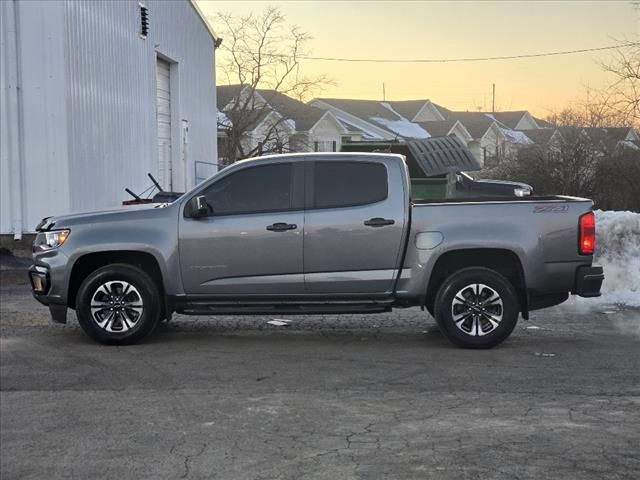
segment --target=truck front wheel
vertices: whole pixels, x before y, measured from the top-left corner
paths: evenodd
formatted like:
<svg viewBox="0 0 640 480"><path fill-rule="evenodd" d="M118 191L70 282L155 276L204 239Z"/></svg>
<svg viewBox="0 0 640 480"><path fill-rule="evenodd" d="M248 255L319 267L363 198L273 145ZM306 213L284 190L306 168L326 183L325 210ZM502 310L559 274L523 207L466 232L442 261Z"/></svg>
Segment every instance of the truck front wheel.
<svg viewBox="0 0 640 480"><path fill-rule="evenodd" d="M501 343L511 334L517 322L519 311L519 307L516 293L510 282L501 274L491 269L480 267L472 267L457 271L444 280L435 299L435 315L438 325L443 333L452 343L465 348L491 348Z"/></svg>
<svg viewBox="0 0 640 480"><path fill-rule="evenodd" d="M135 343L151 332L158 324L161 304L158 286L142 269L126 264L112 264L98 269L88 275L81 285L76 298L76 313L80 325L87 335L101 343L118 345Z"/></svg>

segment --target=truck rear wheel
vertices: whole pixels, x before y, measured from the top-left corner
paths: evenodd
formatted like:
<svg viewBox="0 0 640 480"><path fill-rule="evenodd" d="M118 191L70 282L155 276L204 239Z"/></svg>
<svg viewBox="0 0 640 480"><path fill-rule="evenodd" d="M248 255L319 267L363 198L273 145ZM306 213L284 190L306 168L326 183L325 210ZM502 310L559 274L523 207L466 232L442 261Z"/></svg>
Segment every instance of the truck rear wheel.
<svg viewBox="0 0 640 480"><path fill-rule="evenodd" d="M79 288L76 303L76 313L80 325L87 335L100 343L120 345L136 343L151 332L159 322L160 306L160 297L158 287L152 279L141 269L127 264L112 264L98 269L88 275Z"/></svg>
<svg viewBox="0 0 640 480"><path fill-rule="evenodd" d="M472 267L457 271L445 279L438 292L435 302L435 318L443 334L454 344L466 348L491 348L503 342L512 332L517 322L519 311L519 306L515 290L511 284L504 276L493 270L481 267Z"/></svg>

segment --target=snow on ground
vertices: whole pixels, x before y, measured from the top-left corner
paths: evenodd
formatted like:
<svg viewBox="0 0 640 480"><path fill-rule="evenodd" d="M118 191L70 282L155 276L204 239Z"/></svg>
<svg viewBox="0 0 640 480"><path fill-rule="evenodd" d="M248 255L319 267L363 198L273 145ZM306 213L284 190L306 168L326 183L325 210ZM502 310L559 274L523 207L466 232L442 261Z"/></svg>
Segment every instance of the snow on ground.
<svg viewBox="0 0 640 480"><path fill-rule="evenodd" d="M602 296L597 299L581 299L590 304L595 300L600 305L620 305L630 307L640 307L640 214L626 211L606 211L596 210L596 252L594 263L602 265L604 269L605 278L602 288Z"/></svg>

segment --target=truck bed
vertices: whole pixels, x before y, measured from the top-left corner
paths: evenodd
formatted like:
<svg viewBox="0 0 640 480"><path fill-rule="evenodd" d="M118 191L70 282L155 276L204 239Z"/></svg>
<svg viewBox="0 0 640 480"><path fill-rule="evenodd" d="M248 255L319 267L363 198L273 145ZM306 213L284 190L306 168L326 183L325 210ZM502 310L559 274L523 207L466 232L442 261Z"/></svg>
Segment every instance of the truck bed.
<svg viewBox="0 0 640 480"><path fill-rule="evenodd" d="M534 196L528 197L432 200L411 202L411 235L398 286L400 296L414 297L419 291L427 291L423 271L433 272L437 261L446 255L460 258L477 251L481 256L494 255L498 264L506 263L509 257L515 255L521 267L523 277L527 279L527 289L534 295L538 292L550 293L571 291L575 282L576 272L579 267L591 265L592 256L581 255L578 249L579 218L593 208L591 200L576 197L560 196Z"/></svg>

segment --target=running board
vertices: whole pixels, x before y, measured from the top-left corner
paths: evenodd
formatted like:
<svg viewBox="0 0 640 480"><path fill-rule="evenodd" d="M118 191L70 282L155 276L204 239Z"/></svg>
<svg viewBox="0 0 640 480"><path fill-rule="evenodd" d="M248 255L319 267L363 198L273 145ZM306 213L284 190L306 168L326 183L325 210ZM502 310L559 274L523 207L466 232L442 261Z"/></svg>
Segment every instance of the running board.
<svg viewBox="0 0 640 480"><path fill-rule="evenodd" d="M186 302L175 304L175 311L182 314L193 315L263 315L276 314L305 315L309 314L380 313L391 311L391 305L386 303L360 303L356 304L342 303L335 304L327 303L274 304L207 303Z"/></svg>

